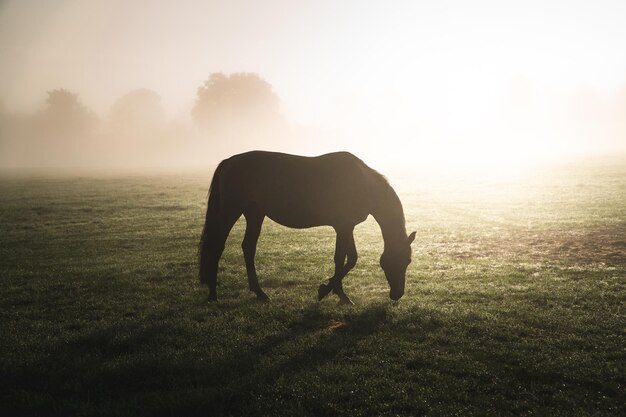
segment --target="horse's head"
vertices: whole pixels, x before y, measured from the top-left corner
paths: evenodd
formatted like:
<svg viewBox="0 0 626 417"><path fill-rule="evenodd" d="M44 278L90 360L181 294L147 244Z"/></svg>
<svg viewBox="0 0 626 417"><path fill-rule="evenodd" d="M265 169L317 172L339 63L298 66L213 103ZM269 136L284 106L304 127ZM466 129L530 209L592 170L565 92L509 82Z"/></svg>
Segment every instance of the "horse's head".
<svg viewBox="0 0 626 417"><path fill-rule="evenodd" d="M380 265L384 272L390 287L390 298L395 301L399 300L404 294L406 270L411 261L411 244L415 238L416 232L412 232L404 242L392 248L386 248L380 258Z"/></svg>

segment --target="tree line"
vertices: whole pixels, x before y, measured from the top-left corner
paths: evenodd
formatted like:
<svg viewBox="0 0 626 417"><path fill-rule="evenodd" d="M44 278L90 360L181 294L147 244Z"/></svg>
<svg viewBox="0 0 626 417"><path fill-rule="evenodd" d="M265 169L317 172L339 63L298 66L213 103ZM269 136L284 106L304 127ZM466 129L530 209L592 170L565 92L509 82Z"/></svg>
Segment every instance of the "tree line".
<svg viewBox="0 0 626 417"><path fill-rule="evenodd" d="M224 142L235 141L242 145L259 138L260 134L275 133L284 123L279 110L280 103L270 84L254 73L213 73L198 89L190 117L193 127L184 123L167 121L161 99L157 92L147 89L134 90L115 100L106 115L100 116L83 103L78 93L61 88L47 91L45 100L41 109L31 114L19 114L0 109L0 166L82 166L109 162L113 165L129 165L135 162L161 164L178 152L183 159L201 144L208 150L224 147Z"/></svg>

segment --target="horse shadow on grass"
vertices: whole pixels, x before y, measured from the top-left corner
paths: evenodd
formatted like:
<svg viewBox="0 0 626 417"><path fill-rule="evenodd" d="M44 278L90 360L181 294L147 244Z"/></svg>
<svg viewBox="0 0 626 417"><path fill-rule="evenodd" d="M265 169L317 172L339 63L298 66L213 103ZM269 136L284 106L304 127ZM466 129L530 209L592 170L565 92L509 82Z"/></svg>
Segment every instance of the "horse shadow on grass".
<svg viewBox="0 0 626 417"><path fill-rule="evenodd" d="M272 305L271 323L261 332L252 328L248 339L243 332L233 332L223 313L246 319L263 312L268 306L233 300L205 310L205 321L194 320L194 313L157 320L133 319L85 330L69 340L58 340L42 349L36 361L4 361L0 374L1 410L3 415L116 415L156 416L175 415L197 416L246 415L341 415L356 410L368 410L375 414L424 414L425 409L407 399L389 401L393 407L411 407L406 409L376 409L379 403L369 398L397 395L394 385L418 374L422 385L455 380L461 392L470 392L476 385L494 391L486 398L504 399L514 406L516 396L529 390L537 395L545 395L534 386L538 380L551 387L563 387L565 382L575 391L600 393L616 403L617 389L588 378L564 374L560 368L533 366L545 356L544 350L530 350L509 324L482 319L476 315L466 315L425 308L397 311L389 302L345 309L334 309L318 304L282 312ZM361 398L350 398L350 386L362 388ZM265 323L262 315L242 325ZM222 320L220 329L208 323L212 319ZM539 397L534 408L547 398Z"/></svg>
<svg viewBox="0 0 626 417"><path fill-rule="evenodd" d="M315 373L319 367L330 363L339 367L344 356L354 350L360 341L380 331L388 320L389 303L371 305L360 310L340 311L326 310L317 303L297 312L281 330L252 342L242 343L241 350L220 356L220 341L216 336L205 339L213 346L197 352L187 349L187 342L202 335L196 330L170 323L145 323L135 320L99 327L67 341L60 341L50 346L47 353L38 361L18 367L3 369L3 379L11 384L0 383L0 387L7 393L6 410L18 415L60 415L75 414L98 415L237 415L273 411L260 399L278 378L301 372ZM254 314L256 308L266 308L257 305L245 307L245 302L229 309L240 309L246 314ZM27 402L24 398L27 392L39 392Z"/></svg>
<svg viewBox="0 0 626 417"><path fill-rule="evenodd" d="M371 305L357 311L339 312L325 309L318 304L314 304L299 312L296 317L290 319L284 329L247 346L239 352L207 365L204 383L210 394L199 403L208 405L211 415L246 415L253 410L260 415L274 415L278 412L287 415L301 415L305 409L315 415L334 414L323 408L326 404L300 398L296 394L283 392L273 387L278 380L285 379L299 381L298 375L309 377L314 374L321 375L320 370L324 367L342 368L343 364L349 362L351 356L358 356L361 342L382 332L389 319L389 303ZM187 415L201 414L200 410L188 403L180 405ZM263 396L273 396L271 403L264 402ZM206 379L206 375L214 375L215 379ZM340 394L326 393L330 397ZM281 404L281 410L276 409L277 404Z"/></svg>

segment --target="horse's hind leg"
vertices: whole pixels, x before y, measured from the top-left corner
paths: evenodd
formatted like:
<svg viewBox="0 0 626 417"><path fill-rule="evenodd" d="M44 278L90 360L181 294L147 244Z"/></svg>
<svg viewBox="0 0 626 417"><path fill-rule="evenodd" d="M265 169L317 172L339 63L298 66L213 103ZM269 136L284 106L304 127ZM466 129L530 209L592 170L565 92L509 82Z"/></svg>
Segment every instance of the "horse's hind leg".
<svg viewBox="0 0 626 417"><path fill-rule="evenodd" d="M261 230L263 221L265 216L257 211L252 210L244 212L246 220L246 229L242 245L246 267L250 292L254 292L260 301L269 301L269 297L263 292L259 285L255 265L255 256L257 243Z"/></svg>
<svg viewBox="0 0 626 417"><path fill-rule="evenodd" d="M215 234L213 237L213 251L210 264L210 271L208 279L209 294L208 298L208 302L217 301L217 293L216 289L217 285L217 277L219 261L224 250L226 240L234 224L241 215L242 212L232 211L225 213L220 213L218 226Z"/></svg>

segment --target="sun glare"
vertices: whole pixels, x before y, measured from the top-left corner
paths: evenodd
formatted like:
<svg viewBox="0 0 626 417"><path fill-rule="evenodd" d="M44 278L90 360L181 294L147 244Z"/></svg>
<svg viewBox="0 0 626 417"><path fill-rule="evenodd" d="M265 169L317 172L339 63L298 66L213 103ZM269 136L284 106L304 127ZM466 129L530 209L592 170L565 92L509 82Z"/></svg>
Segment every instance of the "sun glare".
<svg viewBox="0 0 626 417"><path fill-rule="evenodd" d="M30 158L26 149L9 156L11 149L2 150L9 165L70 164L93 166L105 163L107 152L114 156L107 163L133 166L214 164L217 159L252 148L313 155L345 149L371 162L392 165L444 165L452 172L501 178L542 163L592 152L626 151L626 79L626 61L620 40L626 38L623 9L607 0L606 7L589 8L577 3L564 10L555 3L529 2L512 5L493 1L420 3L326 2L311 4L274 2L261 6L245 2L195 2L195 7L183 8L167 3L138 2L62 3L32 9L32 1L9 2L0 9L0 47L6 59L0 83L1 111L21 117L44 109L46 92L65 88L101 121L98 133L103 148L119 146L122 138L137 137L128 131L111 139L110 119L119 100L133 91L148 89L161 100L158 127L142 133L139 143L116 150L90 148L56 162L46 151L38 158ZM255 73L268 84L279 103L283 124L261 123L246 131L238 126L226 137L200 131L191 114L199 88L211 75L217 73Z"/></svg>

